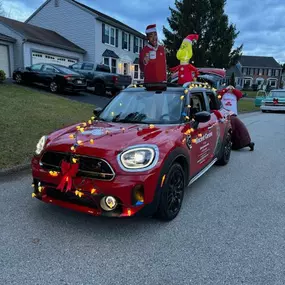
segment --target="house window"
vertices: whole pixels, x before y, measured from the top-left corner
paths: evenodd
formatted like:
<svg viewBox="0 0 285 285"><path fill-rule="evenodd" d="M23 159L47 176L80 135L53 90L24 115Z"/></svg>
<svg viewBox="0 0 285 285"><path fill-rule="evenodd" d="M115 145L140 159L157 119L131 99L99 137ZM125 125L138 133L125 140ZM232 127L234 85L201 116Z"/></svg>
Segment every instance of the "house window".
<svg viewBox="0 0 285 285"><path fill-rule="evenodd" d="M247 68L243 68L243 75L247 75Z"/></svg>
<svg viewBox="0 0 285 285"><path fill-rule="evenodd" d="M138 64L135 64L134 67L134 79L137 80L143 80L144 78L144 74L140 69Z"/></svg>
<svg viewBox="0 0 285 285"><path fill-rule="evenodd" d="M141 52L141 50L142 50L144 46L143 41L141 38L139 41L140 42L139 47L139 52Z"/></svg>
<svg viewBox="0 0 285 285"><path fill-rule="evenodd" d="M117 59L111 58L104 58L104 65L107 65L110 69L111 73L117 73Z"/></svg>
<svg viewBox="0 0 285 285"><path fill-rule="evenodd" d="M137 37L135 37L134 40L134 53L139 53L139 43L140 39Z"/></svg>
<svg viewBox="0 0 285 285"><path fill-rule="evenodd" d="M269 79L268 82L268 83L270 87L274 87L275 88L277 84L276 85L277 81L278 80L273 79Z"/></svg>
<svg viewBox="0 0 285 285"><path fill-rule="evenodd" d="M111 27L112 26L105 25L104 34L104 42L107 44L111 44L109 45L115 46L115 28Z"/></svg>
<svg viewBox="0 0 285 285"><path fill-rule="evenodd" d="M279 70L275 70L275 76L279 76Z"/></svg>
<svg viewBox="0 0 285 285"><path fill-rule="evenodd" d="M254 69L252 68L250 68L250 75L253 75L254 73Z"/></svg>
<svg viewBox="0 0 285 285"><path fill-rule="evenodd" d="M272 76L272 70L270 69L268 69L268 76Z"/></svg>
<svg viewBox="0 0 285 285"><path fill-rule="evenodd" d="M257 67L255 70L255 75L258 75L258 71L259 71Z"/></svg>
<svg viewBox="0 0 285 285"><path fill-rule="evenodd" d="M123 35L123 49L128 50L129 44L128 46L129 40L129 34L124 32Z"/></svg>

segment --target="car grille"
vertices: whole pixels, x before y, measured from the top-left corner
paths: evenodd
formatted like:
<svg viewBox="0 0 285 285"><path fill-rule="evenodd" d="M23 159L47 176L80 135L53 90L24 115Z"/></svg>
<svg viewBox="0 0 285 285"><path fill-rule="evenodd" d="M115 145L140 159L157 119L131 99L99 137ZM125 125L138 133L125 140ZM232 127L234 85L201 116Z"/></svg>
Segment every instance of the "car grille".
<svg viewBox="0 0 285 285"><path fill-rule="evenodd" d="M279 103L275 104L270 102L266 102L265 105L266 106L285 106L285 103Z"/></svg>
<svg viewBox="0 0 285 285"><path fill-rule="evenodd" d="M62 192L51 187L47 187L46 190L46 194L50 197L60 201L67 202L81 206L89 207L90 208L99 209L98 202L99 201L95 201L94 198L90 196L84 195L80 198L77 196L72 192Z"/></svg>
<svg viewBox="0 0 285 285"><path fill-rule="evenodd" d="M115 173L109 163L102 159L94 157L78 155L72 155L72 157L79 159L79 170L77 174L78 177L83 177L109 181L115 177ZM41 166L45 169L51 171L60 171L60 164L62 160L70 161L71 159L71 153L53 152L49 151L44 153L41 160Z"/></svg>

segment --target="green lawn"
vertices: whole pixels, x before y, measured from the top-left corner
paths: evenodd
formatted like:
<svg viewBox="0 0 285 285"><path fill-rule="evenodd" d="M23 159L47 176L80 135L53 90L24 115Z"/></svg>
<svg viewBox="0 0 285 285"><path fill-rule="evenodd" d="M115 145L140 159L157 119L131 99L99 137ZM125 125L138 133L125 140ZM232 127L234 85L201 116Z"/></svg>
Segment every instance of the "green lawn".
<svg viewBox="0 0 285 285"><path fill-rule="evenodd" d="M71 100L47 93L35 91L26 87L9 84L0 84L0 95L1 105L0 120L1 130L0 134L1 148L0 169L20 164L25 162L29 162L35 150L36 145L41 136L49 133L57 129L67 125L88 120L92 115L93 105L76 102Z"/></svg>
<svg viewBox="0 0 285 285"><path fill-rule="evenodd" d="M255 98L257 93L257 91L242 91L242 93L246 93L247 94L246 98Z"/></svg>
<svg viewBox="0 0 285 285"><path fill-rule="evenodd" d="M253 100L247 100L243 98L239 100L238 105L238 112L241 113L257 111L261 110L260 109L260 107L255 107L255 101Z"/></svg>

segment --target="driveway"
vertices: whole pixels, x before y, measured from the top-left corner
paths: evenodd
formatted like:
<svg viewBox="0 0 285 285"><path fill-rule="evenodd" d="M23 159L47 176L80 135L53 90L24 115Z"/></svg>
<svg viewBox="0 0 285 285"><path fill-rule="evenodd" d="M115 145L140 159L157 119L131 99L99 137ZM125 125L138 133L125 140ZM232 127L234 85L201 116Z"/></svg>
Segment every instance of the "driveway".
<svg viewBox="0 0 285 285"><path fill-rule="evenodd" d="M263 285L284 284L285 276L285 193L284 189L285 149L285 114L254 113L241 116L247 125L256 144L256 150L252 152L245 150L233 152L230 163L224 167L214 167L187 190L181 212L176 219L169 223L164 223L149 219L110 219L96 218L43 203L31 197L31 177L28 173L17 176L8 177L0 182L0 269L0 284L14 284L77 285L82 284L111 285L116 284L187 285L254 284Z"/></svg>

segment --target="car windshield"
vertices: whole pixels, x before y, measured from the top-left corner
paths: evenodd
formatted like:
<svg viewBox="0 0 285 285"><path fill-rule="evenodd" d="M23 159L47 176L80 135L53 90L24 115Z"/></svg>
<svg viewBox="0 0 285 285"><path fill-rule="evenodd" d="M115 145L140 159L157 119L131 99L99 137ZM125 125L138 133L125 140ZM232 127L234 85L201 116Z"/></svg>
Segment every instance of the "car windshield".
<svg viewBox="0 0 285 285"><path fill-rule="evenodd" d="M99 119L104 121L111 122L131 123L152 124L176 124L181 122L184 100L181 100L181 95L183 95L181 91L167 91L159 93L141 90L132 92L128 91L123 91L109 103L100 115Z"/></svg>
<svg viewBox="0 0 285 285"><path fill-rule="evenodd" d="M78 75L78 73L73 71L73 70L70 69L65 67L57 66L56 67L57 69L66 74L69 74Z"/></svg>
<svg viewBox="0 0 285 285"><path fill-rule="evenodd" d="M271 91L268 96L271 97L278 97L281 98L279 97L285 98L285 90L283 91Z"/></svg>

